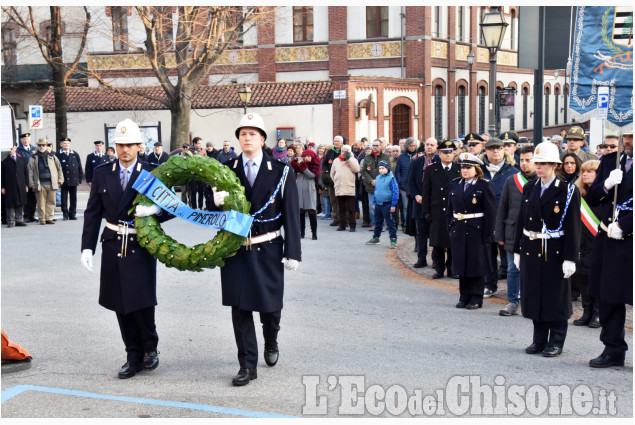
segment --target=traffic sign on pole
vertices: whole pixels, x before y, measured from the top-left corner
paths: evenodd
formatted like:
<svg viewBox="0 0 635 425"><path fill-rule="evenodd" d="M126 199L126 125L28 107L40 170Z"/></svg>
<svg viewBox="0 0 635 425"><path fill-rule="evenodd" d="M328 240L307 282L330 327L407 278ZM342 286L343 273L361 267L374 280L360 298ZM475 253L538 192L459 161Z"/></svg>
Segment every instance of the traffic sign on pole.
<svg viewBox="0 0 635 425"><path fill-rule="evenodd" d="M43 120L42 105L29 105L29 125L30 129L39 129L43 128Z"/></svg>
<svg viewBox="0 0 635 425"><path fill-rule="evenodd" d="M600 86L602 87L598 87L598 98L597 100L598 118L606 119L608 114L609 92L609 87L605 86Z"/></svg>

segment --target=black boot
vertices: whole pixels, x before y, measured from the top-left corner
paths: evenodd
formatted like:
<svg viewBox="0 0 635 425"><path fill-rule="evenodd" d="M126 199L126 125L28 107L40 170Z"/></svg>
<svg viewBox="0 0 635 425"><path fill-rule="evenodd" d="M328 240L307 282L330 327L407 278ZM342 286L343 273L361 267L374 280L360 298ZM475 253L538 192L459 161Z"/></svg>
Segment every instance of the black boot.
<svg viewBox="0 0 635 425"><path fill-rule="evenodd" d="M592 316L592 313L590 309L585 308L582 316L579 318L573 321L573 324L577 326L583 326L588 325L591 320Z"/></svg>
<svg viewBox="0 0 635 425"><path fill-rule="evenodd" d="M593 298L592 307L592 316L588 324L588 327L593 328L597 328L601 327L600 321L599 318L599 303L597 299L598 298Z"/></svg>
<svg viewBox="0 0 635 425"><path fill-rule="evenodd" d="M301 238L304 238L305 236L305 229L306 225L305 220L305 215L306 215L304 211L301 211L300 214L300 222Z"/></svg>
<svg viewBox="0 0 635 425"><path fill-rule="evenodd" d="M309 218L310 226L312 234L312 240L317 240L317 218L315 213L311 214L310 212L309 214Z"/></svg>

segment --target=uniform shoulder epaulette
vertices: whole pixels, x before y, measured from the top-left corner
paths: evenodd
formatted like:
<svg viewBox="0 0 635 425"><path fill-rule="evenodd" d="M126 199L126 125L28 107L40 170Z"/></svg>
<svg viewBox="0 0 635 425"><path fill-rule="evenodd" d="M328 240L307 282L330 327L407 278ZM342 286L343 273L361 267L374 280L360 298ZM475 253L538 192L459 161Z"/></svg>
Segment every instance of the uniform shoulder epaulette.
<svg viewBox="0 0 635 425"><path fill-rule="evenodd" d="M107 162L103 162L105 163L98 164L94 169L95 170L104 166L104 165L108 165L111 163Z"/></svg>
<svg viewBox="0 0 635 425"><path fill-rule="evenodd" d="M482 180L489 183L490 180L486 179L487 178L482 178Z"/></svg>
<svg viewBox="0 0 635 425"><path fill-rule="evenodd" d="M462 179L462 177L460 176L455 178L451 181L456 181Z"/></svg>

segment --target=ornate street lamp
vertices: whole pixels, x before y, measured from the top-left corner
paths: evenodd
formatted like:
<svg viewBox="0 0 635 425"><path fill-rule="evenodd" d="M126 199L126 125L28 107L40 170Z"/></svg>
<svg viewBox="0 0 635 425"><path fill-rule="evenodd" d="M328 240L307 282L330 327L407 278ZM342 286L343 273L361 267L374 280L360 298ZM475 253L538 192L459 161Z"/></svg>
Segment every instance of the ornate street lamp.
<svg viewBox="0 0 635 425"><path fill-rule="evenodd" d="M485 46L489 49L490 60L489 91L489 134L493 136L497 136L495 121L496 122L495 96L496 90L496 54L501 45L508 23L505 22L504 16L497 6L491 8L490 12L485 14L480 25Z"/></svg>
<svg viewBox="0 0 635 425"><path fill-rule="evenodd" d="M243 103L244 107L244 114L246 114L247 110L246 105L250 102L251 96L252 95L251 88L244 83L243 84L239 89L238 92L240 98Z"/></svg>
<svg viewBox="0 0 635 425"><path fill-rule="evenodd" d="M470 51L467 57L467 61L469 66L472 67L472 64L473 66L475 60L475 56L472 51Z"/></svg>

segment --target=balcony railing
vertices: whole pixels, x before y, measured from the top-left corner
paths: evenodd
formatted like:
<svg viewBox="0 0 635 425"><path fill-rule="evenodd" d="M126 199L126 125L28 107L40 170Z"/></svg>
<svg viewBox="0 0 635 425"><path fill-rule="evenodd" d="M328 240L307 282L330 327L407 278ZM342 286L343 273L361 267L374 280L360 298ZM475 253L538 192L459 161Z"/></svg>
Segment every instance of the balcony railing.
<svg viewBox="0 0 635 425"><path fill-rule="evenodd" d="M51 67L47 64L25 64L23 65L2 65L1 70L1 75L3 84L30 83L51 83L53 80L53 73ZM69 80L75 80L84 81L88 78L86 76L87 64L88 63L84 62L78 64L75 72L70 76Z"/></svg>

